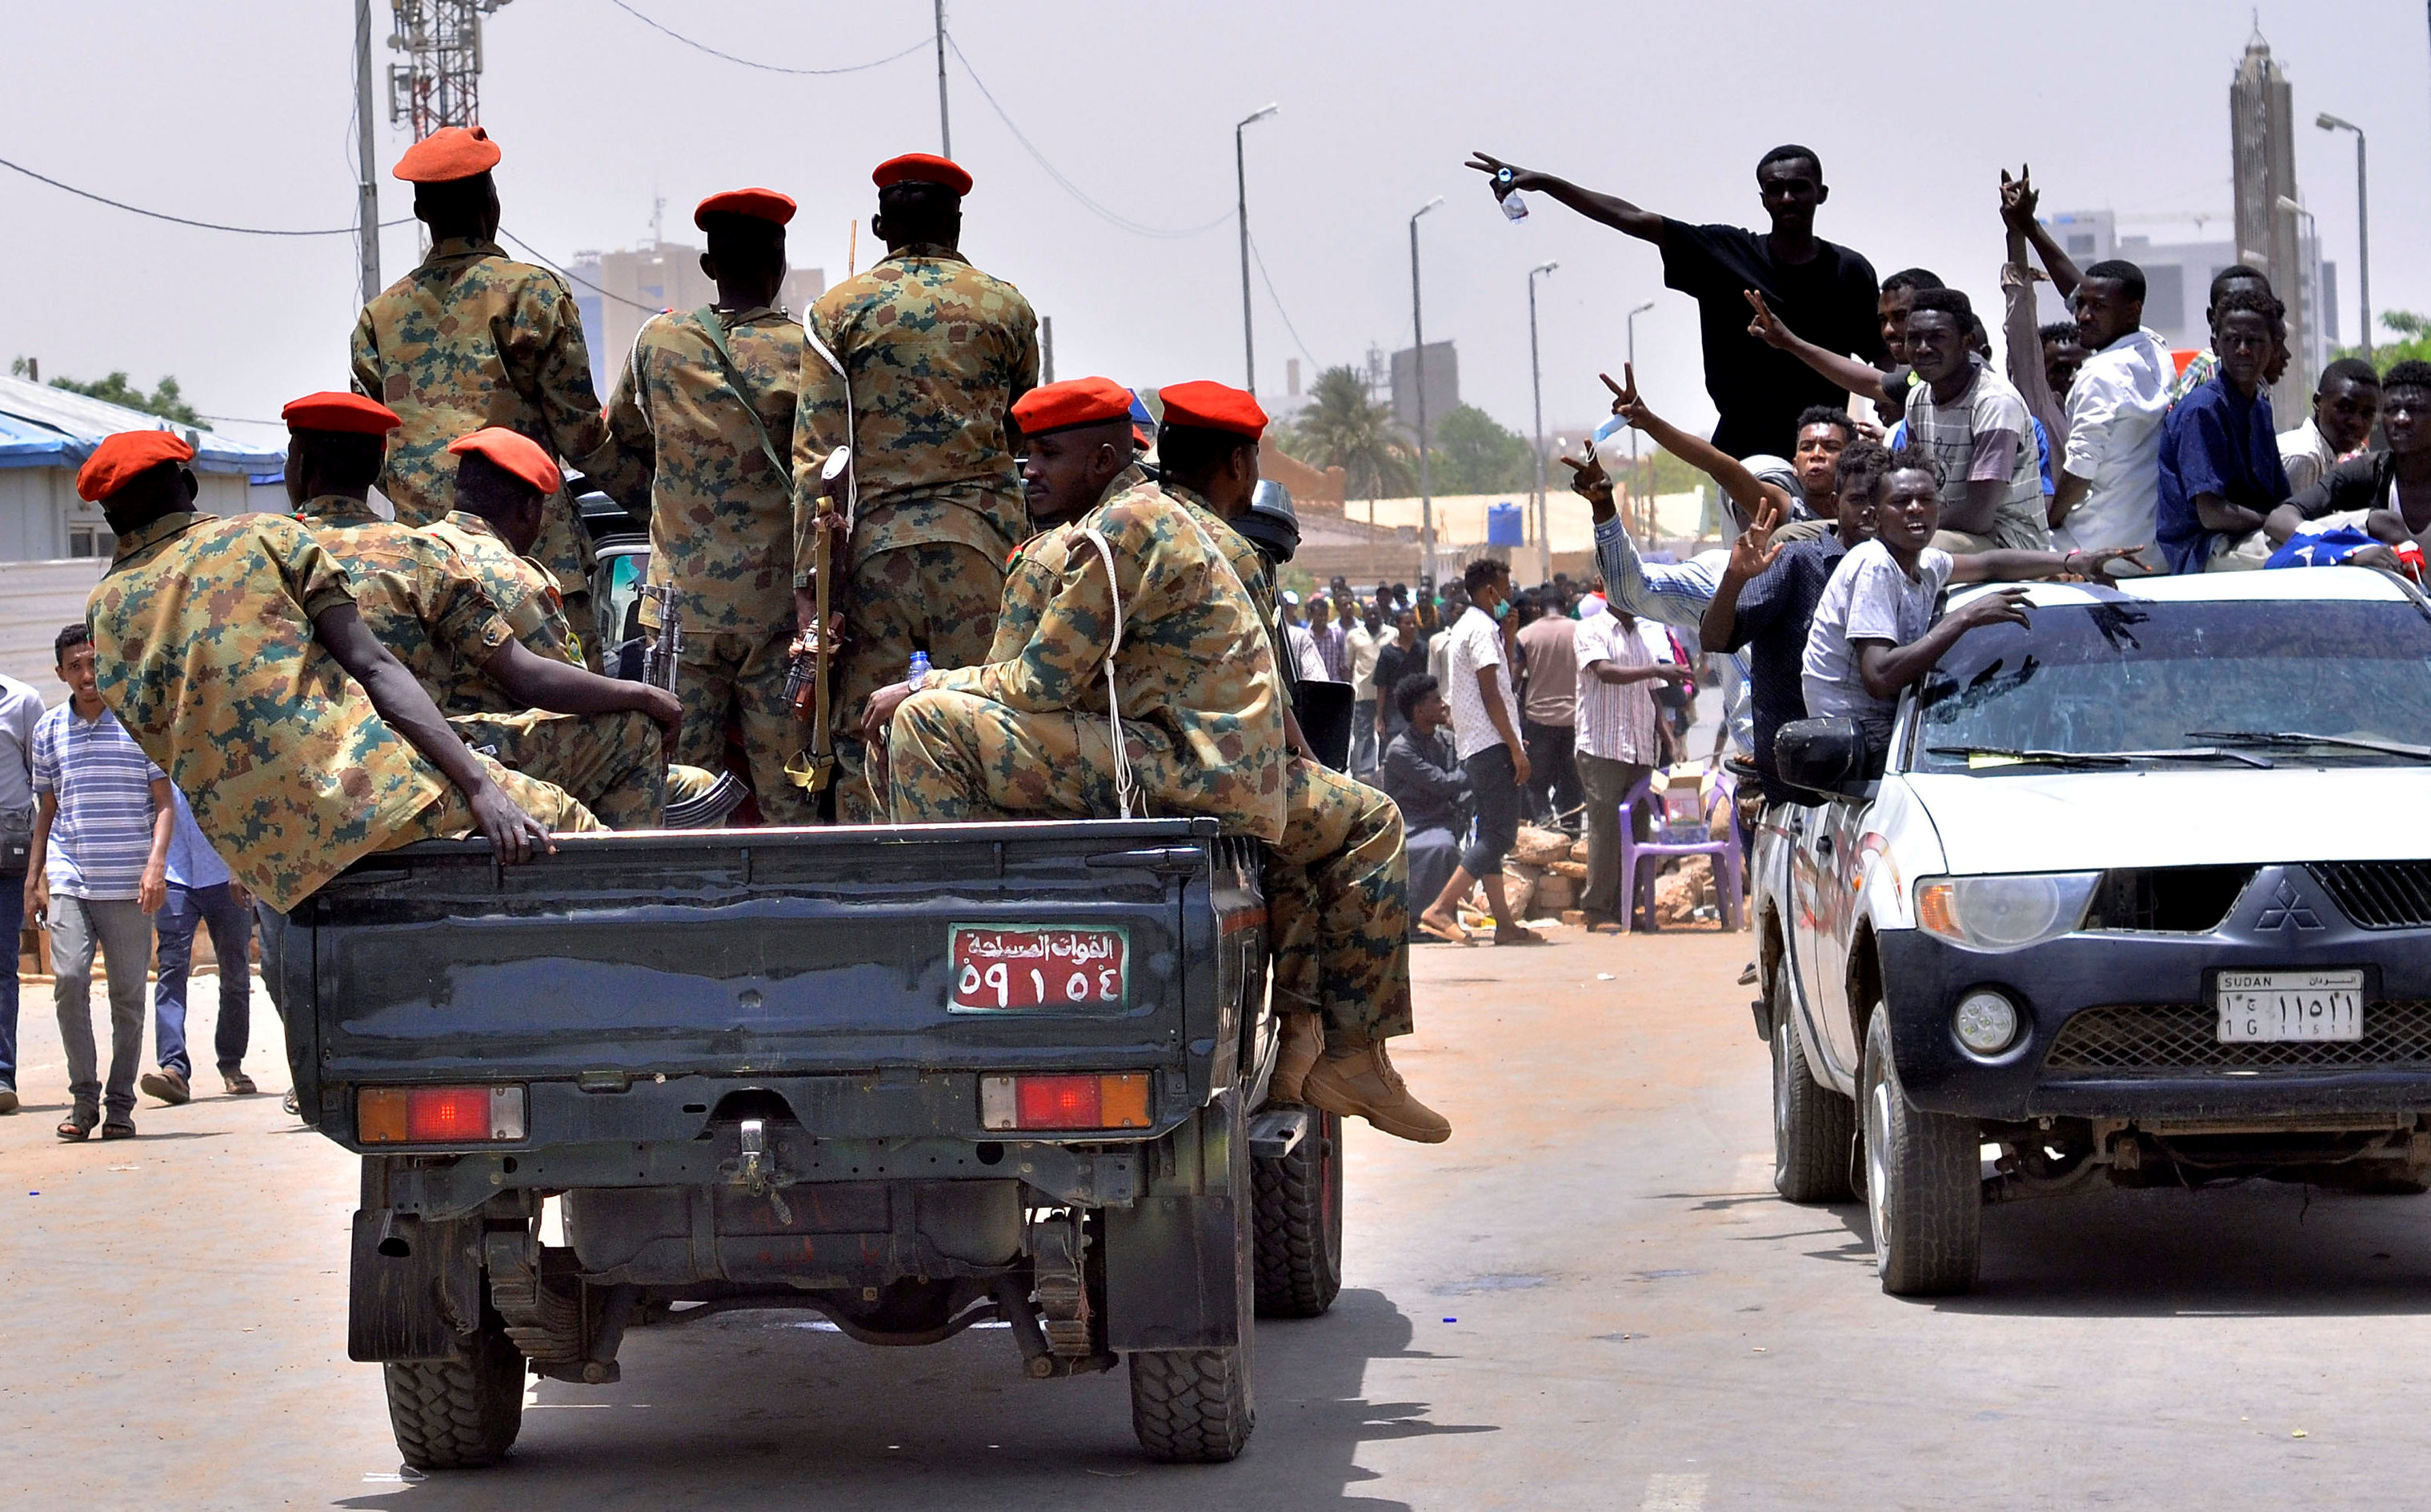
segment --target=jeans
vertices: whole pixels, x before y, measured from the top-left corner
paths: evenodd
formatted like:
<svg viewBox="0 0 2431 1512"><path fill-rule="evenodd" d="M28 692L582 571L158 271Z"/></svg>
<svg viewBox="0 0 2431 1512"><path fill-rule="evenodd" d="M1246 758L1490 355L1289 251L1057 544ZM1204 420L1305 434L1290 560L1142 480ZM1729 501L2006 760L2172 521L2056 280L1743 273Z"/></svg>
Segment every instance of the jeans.
<svg viewBox="0 0 2431 1512"><path fill-rule="evenodd" d="M135 1080L143 1044L144 983L151 955L152 922L135 900L90 900L54 893L50 901L48 923L53 959L55 998L76 1121L85 1122L99 1106L109 1120L126 1120L135 1107ZM92 972L97 942L107 966L110 1011L111 1053L106 1093L96 1063L97 1053L91 1014Z"/></svg>
<svg viewBox="0 0 2431 1512"><path fill-rule="evenodd" d="M213 1040L217 1066L224 1072L239 1069L248 1047L251 982L247 954L253 926L250 906L236 902L230 886L225 883L194 889L171 884L164 905L154 920L158 935L158 969L155 1000L155 1038L159 1066L191 1080L193 1070L186 1044L187 988L196 928L207 925L218 962L220 1008Z"/></svg>
<svg viewBox="0 0 2431 1512"><path fill-rule="evenodd" d="M1592 921L1625 921L1632 911L1632 901L1621 896L1624 880L1620 874L1619 805L1651 771L1651 765L1613 760L1580 752L1575 758L1585 795L1588 877L1579 906ZM1633 814L1635 831L1643 839L1645 815Z"/></svg>
<svg viewBox="0 0 2431 1512"><path fill-rule="evenodd" d="M1577 807L1581 801L1580 785L1573 759L1575 727L1522 722L1521 734L1532 767L1532 776L1527 788L1527 811L1533 822L1551 823L1558 812Z"/></svg>
<svg viewBox="0 0 2431 1512"><path fill-rule="evenodd" d="M1521 797L1511 750L1499 742L1466 758L1462 765L1469 777L1476 805L1477 825L1475 838L1462 855L1460 866L1473 877L1481 879L1499 875L1503 858L1516 841L1519 820Z"/></svg>
<svg viewBox="0 0 2431 1512"><path fill-rule="evenodd" d="M10 954L10 969L0 988L0 1088L15 1090L17 1041L20 998L15 957L19 937L23 927L23 875L0 879L0 924L5 931Z"/></svg>
<svg viewBox="0 0 2431 1512"><path fill-rule="evenodd" d="M1376 729L1377 700L1367 699L1354 702L1350 756L1350 769L1353 775L1363 775L1378 767L1380 756Z"/></svg>

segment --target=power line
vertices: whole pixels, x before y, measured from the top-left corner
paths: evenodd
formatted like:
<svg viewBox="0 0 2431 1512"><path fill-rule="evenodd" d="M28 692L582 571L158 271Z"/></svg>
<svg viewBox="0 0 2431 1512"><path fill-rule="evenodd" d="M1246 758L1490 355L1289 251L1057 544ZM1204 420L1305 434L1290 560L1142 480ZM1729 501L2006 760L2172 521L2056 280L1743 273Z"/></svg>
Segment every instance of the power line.
<svg viewBox="0 0 2431 1512"><path fill-rule="evenodd" d="M539 252L528 243L501 227L498 234L510 241L537 262L566 278L607 298L632 308L653 315L663 313L663 308L644 304L607 290L562 266Z"/></svg>
<svg viewBox="0 0 2431 1512"><path fill-rule="evenodd" d="M1301 352L1313 368L1319 366L1294 325L1277 292L1264 261L1262 252L1252 236L1249 240L1253 260L1277 312Z"/></svg>
<svg viewBox="0 0 2431 1512"><path fill-rule="evenodd" d="M1199 236L1234 219L1230 210L1198 226L1180 229L1161 228L1130 220L1094 200L1050 162L1012 120L969 62L948 31L945 36L946 42L997 116L1022 147L1057 184L1090 211L1110 224L1133 234L1157 239L1181 240Z"/></svg>
<svg viewBox="0 0 2431 1512"><path fill-rule="evenodd" d="M278 229L240 226L198 220L143 208L59 180L2 158L0 166L76 196L137 215L191 227L242 235L292 238L357 235L360 227L354 225L324 229ZM411 224L411 217L380 223L385 227Z"/></svg>
<svg viewBox="0 0 2431 1512"><path fill-rule="evenodd" d="M815 69L792 68L763 62L724 52L673 30L622 0L609 0L612 4L649 27L684 45L717 58L760 71L796 76L823 76L850 74L882 66L928 47L934 39L934 32L901 51L869 62L836 68Z"/></svg>

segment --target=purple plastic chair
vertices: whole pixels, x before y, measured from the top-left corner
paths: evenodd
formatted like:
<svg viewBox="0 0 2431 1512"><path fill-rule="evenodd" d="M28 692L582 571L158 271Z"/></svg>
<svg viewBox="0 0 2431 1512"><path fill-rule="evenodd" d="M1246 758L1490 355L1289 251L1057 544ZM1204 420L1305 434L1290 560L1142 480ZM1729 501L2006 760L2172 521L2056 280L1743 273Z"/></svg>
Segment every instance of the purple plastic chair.
<svg viewBox="0 0 2431 1512"><path fill-rule="evenodd" d="M1662 862L1667 858L1703 855L1713 859L1721 921L1726 930L1736 931L1744 927L1741 835L1733 776L1718 773L1695 830L1676 836L1666 829L1662 802L1652 787L1652 775L1640 781L1620 805L1620 881L1628 901L1627 922L1632 932L1660 932L1654 906L1654 882ZM1635 839L1634 816L1640 804L1649 806L1650 840ZM1710 838L1717 805L1729 816L1728 839Z"/></svg>

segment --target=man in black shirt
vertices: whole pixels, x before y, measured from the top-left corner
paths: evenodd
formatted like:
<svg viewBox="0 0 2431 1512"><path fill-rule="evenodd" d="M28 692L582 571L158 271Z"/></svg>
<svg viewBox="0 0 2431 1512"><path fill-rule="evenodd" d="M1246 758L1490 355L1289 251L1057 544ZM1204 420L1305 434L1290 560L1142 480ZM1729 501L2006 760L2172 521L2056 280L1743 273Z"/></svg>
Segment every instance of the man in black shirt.
<svg viewBox="0 0 2431 1512"><path fill-rule="evenodd" d="M1421 672L1401 679L1393 695L1404 726L1387 747L1376 783L1401 809L1412 889L1433 888L1438 895L1459 864L1460 838L1467 832L1471 803L1470 784L1445 727L1450 714L1436 679ZM1425 924L1412 915L1411 938L1458 942Z"/></svg>
<svg viewBox="0 0 2431 1512"><path fill-rule="evenodd" d="M1630 202L1477 153L1467 165L1487 174L1497 196L1517 190L1540 191L1585 216L1655 244L1662 250L1666 285L1699 301L1706 386L1719 416L1712 443L1734 457L1790 452L1798 414L1811 406L1842 407L1844 393L1801 362L1748 335L1751 291L1797 334L1825 350L1886 367L1875 273L1865 257L1814 236L1814 211L1829 195L1814 151L1787 144L1766 154L1755 169L1760 197L1772 225L1769 235L1722 224L1693 225L1643 209Z"/></svg>

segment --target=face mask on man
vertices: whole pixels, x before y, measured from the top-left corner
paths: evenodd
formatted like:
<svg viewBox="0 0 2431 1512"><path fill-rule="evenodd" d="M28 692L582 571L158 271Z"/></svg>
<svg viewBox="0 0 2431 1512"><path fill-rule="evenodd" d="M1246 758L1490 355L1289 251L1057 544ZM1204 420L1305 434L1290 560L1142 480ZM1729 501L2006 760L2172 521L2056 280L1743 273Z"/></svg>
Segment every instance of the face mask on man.
<svg viewBox="0 0 2431 1512"><path fill-rule="evenodd" d="M1492 611L1494 619L1499 622L1506 620L1512 612L1512 605L1507 599L1497 603Z"/></svg>

